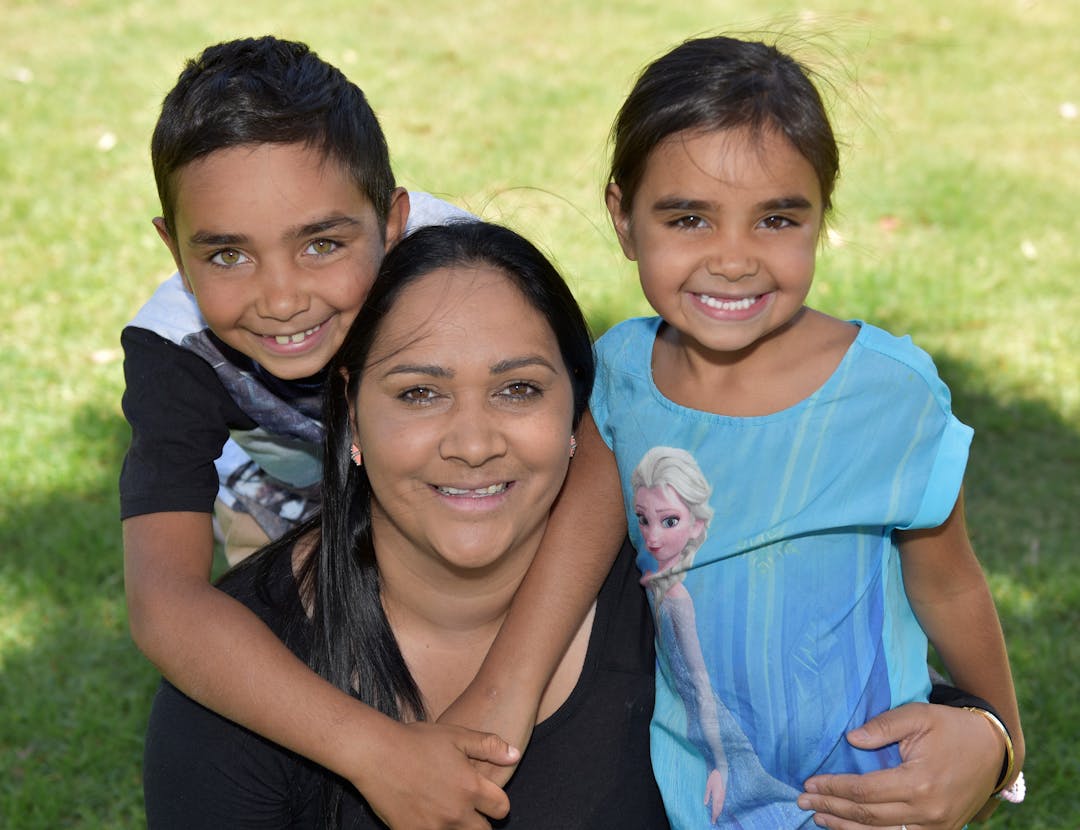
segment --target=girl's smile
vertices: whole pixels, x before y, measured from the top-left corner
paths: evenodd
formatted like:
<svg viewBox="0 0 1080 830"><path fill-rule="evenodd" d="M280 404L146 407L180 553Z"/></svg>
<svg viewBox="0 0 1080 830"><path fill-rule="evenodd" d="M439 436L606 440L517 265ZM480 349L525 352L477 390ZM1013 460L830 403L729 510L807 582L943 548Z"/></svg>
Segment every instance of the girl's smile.
<svg viewBox="0 0 1080 830"><path fill-rule="evenodd" d="M675 329L685 345L701 353L739 353L791 323L803 306L812 280L823 212L820 184L813 167L782 134L772 131L755 133L739 128L727 130L696 130L673 134L658 145L650 154L629 213L620 209L622 195L617 185L608 186L608 204L624 254L637 261L643 290L652 307Z"/></svg>

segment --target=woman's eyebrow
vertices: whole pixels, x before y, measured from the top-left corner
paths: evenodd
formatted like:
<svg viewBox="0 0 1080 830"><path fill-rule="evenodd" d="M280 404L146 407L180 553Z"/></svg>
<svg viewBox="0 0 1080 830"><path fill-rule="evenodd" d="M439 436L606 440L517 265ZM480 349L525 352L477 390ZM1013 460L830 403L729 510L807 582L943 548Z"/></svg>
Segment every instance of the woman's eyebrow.
<svg viewBox="0 0 1080 830"><path fill-rule="evenodd" d="M490 374L495 375L502 374L531 366L541 366L548 369L553 372L557 373L558 371L554 365L547 359L539 355L528 355L515 358L506 359L493 364L490 368Z"/></svg>
<svg viewBox="0 0 1080 830"><path fill-rule="evenodd" d="M397 374L415 374L443 378L452 378L456 375L453 370L442 366L430 364L397 364L384 371L382 376L386 377Z"/></svg>

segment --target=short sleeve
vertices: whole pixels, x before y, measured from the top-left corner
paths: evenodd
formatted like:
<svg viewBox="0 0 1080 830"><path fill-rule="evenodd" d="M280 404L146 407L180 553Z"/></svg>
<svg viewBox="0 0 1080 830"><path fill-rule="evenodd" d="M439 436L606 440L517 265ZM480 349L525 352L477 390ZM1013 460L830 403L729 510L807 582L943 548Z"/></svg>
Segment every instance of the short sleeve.
<svg viewBox="0 0 1080 830"><path fill-rule="evenodd" d="M121 340L125 355L124 366L126 385L121 406L132 430L131 442L123 463L120 478L121 518L156 512L186 511L211 512L219 484L214 462L219 455L232 427L251 429L255 424L235 406L211 367L202 358L145 329L129 326L122 333Z"/></svg>

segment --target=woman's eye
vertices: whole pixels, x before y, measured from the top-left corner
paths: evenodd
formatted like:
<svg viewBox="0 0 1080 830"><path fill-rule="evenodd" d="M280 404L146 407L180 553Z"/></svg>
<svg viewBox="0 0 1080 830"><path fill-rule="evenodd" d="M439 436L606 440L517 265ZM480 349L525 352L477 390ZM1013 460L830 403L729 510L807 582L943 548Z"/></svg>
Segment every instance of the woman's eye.
<svg viewBox="0 0 1080 830"><path fill-rule="evenodd" d="M641 513L637 513L636 516L639 526L644 527L648 525L648 520L645 515Z"/></svg>
<svg viewBox="0 0 1080 830"><path fill-rule="evenodd" d="M523 382L516 382L508 385L502 390L500 394L508 398L517 400L530 398L541 394L540 390L532 384Z"/></svg>
<svg viewBox="0 0 1080 830"><path fill-rule="evenodd" d="M661 526L665 528L671 528L676 527L679 523L679 518L676 516L670 516L664 517L661 521Z"/></svg>
<svg viewBox="0 0 1080 830"><path fill-rule="evenodd" d="M215 253L211 256L209 261L215 265L228 268L235 267L249 260L243 253L235 249L223 249Z"/></svg>
<svg viewBox="0 0 1080 830"><path fill-rule="evenodd" d="M324 256L334 252L339 246L337 242L327 239L317 239L310 243L307 249L308 253L318 256Z"/></svg>
<svg viewBox="0 0 1080 830"><path fill-rule="evenodd" d="M400 399L409 403L424 403L430 401L436 397L436 392L430 388L424 387L414 387L404 391L399 395Z"/></svg>

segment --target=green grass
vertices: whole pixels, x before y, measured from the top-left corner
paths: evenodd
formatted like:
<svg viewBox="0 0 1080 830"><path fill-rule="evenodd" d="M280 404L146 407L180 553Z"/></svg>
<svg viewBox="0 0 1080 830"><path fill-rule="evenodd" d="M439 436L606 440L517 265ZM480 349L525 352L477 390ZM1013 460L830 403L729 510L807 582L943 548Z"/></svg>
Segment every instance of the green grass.
<svg viewBox="0 0 1080 830"><path fill-rule="evenodd" d="M146 148L156 112L184 60L212 41L267 31L307 41L364 87L384 122L402 183L440 193L488 217L509 222L539 241L563 267L597 330L645 309L631 267L622 261L600 205L609 123L640 66L678 41L701 31L778 29L809 38L804 50L830 77L845 151L832 244L822 255L812 301L827 311L910 333L933 354L954 392L956 412L978 430L967 483L970 524L1006 627L1028 739L1029 803L997 811L990 828L1062 828L1080 825L1079 717L1074 703L1080 683L1080 566L1073 554L1080 527L1080 265L1076 242L1080 237L1080 121L1062 115L1062 104L1078 104L1075 62L1080 5L1036 0L821 3L809 8L793 2L664 4L625 2L364 2L225 4L193 0L162 13L155 4L101 0L7 0L0 38L0 355L0 827L134 828L143 825L139 776L142 731L157 676L126 635L115 480L128 436L118 405L123 385L118 332L172 265L148 222L157 210Z"/></svg>

